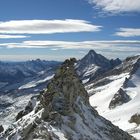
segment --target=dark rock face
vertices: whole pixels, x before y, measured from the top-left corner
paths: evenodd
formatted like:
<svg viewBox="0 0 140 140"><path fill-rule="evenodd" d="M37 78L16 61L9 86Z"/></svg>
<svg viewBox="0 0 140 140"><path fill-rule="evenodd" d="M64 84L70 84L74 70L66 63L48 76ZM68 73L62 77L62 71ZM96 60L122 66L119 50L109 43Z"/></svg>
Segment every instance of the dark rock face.
<svg viewBox="0 0 140 140"><path fill-rule="evenodd" d="M121 87L119 90L114 96L111 101L109 105L109 108L112 109L118 106L128 102L129 100L130 102L130 98Z"/></svg>
<svg viewBox="0 0 140 140"><path fill-rule="evenodd" d="M40 103L42 106L36 113L30 114L30 118L24 117L15 124L16 128L11 132L5 136L10 140L13 140L15 136L19 135L21 139L32 140L34 139L51 140L55 139L56 140L64 139L69 140L127 140L133 140L134 138L127 133L121 130L110 122L98 115L97 111L90 106L89 101L88 95L77 75L74 67L75 59L71 59L65 61L62 65L57 71L56 74L52 80L48 85L46 89L42 94L40 98Z"/></svg>
<svg viewBox="0 0 140 140"><path fill-rule="evenodd" d="M82 62L79 62L83 64L83 66L86 65L95 64L99 66L110 67L110 63L108 59L101 55L96 53L94 50L90 50L89 52L85 57L80 60Z"/></svg>
<svg viewBox="0 0 140 140"><path fill-rule="evenodd" d="M114 67L119 65L123 62L118 58L114 59L116 60L112 59L111 58L110 62L113 69Z"/></svg>
<svg viewBox="0 0 140 140"><path fill-rule="evenodd" d="M33 110L32 103L29 101L28 105L24 108L26 109L21 111L17 114L16 118L16 121L20 119L24 116L31 112Z"/></svg>
<svg viewBox="0 0 140 140"><path fill-rule="evenodd" d="M137 87L136 86L131 80L128 80L132 77L128 78L125 78L125 80L123 84L123 88L133 87Z"/></svg>
<svg viewBox="0 0 140 140"><path fill-rule="evenodd" d="M118 65L121 64L121 60L117 58L118 59L113 60L113 59L110 60L100 54L97 54L94 50L90 50L88 54L80 60L78 61L76 66L76 70L78 74L82 80L89 78L91 79L88 81L92 81L93 80L104 73ZM96 69L90 73L88 75L85 73L91 70L94 69Z"/></svg>
<svg viewBox="0 0 140 140"><path fill-rule="evenodd" d="M0 126L0 132L1 134L4 130L3 126L1 124Z"/></svg>
<svg viewBox="0 0 140 140"><path fill-rule="evenodd" d="M135 124L140 125L140 114L135 114L130 118L129 122L132 123L137 123Z"/></svg>
<svg viewBox="0 0 140 140"><path fill-rule="evenodd" d="M83 73L85 68L90 66L90 65L94 64L98 66L103 67L106 69L108 69L109 66L110 68L110 63L108 59L101 55L96 53L94 50L90 50L88 54L79 61L77 65L78 65L77 68L78 66L77 70L80 75Z"/></svg>

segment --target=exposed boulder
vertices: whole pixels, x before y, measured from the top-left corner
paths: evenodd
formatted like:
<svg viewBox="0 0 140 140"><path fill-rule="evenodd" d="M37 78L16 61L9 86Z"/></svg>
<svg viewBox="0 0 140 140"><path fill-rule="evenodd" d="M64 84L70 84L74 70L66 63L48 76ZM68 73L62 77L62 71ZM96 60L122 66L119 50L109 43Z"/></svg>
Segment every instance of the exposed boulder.
<svg viewBox="0 0 140 140"><path fill-rule="evenodd" d="M132 115L129 121L131 123L137 123L135 124L140 125L140 114L136 113L138 114L134 114L133 117Z"/></svg>

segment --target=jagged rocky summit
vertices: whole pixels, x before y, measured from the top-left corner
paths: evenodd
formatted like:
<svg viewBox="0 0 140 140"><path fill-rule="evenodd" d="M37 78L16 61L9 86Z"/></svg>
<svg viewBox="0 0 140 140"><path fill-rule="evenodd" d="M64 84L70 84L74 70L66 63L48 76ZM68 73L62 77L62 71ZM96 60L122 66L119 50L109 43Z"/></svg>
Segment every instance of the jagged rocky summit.
<svg viewBox="0 0 140 140"><path fill-rule="evenodd" d="M75 59L71 59L65 61L62 65L57 71L53 79L48 85L46 90L40 95L39 100L33 110L28 114L24 116L16 122L15 122L11 128L7 129L3 135L3 139L14 140L133 140L134 138L127 133L121 130L115 126L109 121L98 115L96 110L90 106L89 101L88 95L77 75L74 67Z"/></svg>

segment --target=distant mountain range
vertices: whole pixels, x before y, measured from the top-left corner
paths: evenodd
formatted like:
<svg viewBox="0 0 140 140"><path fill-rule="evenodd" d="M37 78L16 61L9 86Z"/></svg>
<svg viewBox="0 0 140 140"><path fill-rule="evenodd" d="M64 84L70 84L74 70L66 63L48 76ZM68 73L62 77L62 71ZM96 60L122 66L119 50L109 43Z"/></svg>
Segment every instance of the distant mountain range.
<svg viewBox="0 0 140 140"><path fill-rule="evenodd" d="M23 84L26 83L30 82L34 80L35 82L35 79L39 80L38 76L39 77L42 79L47 77L47 75L53 75L50 73L53 73L58 66L59 66L61 62L53 61L47 61L38 59L36 60L29 61L23 62L0 62L0 92L9 92L7 91L15 89L17 88ZM15 88L15 84L17 85Z"/></svg>

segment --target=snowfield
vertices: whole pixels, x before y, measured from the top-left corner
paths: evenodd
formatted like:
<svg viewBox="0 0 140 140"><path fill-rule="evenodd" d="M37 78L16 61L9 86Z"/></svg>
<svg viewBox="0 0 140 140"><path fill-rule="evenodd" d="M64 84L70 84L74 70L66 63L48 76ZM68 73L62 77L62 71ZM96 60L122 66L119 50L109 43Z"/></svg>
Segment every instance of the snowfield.
<svg viewBox="0 0 140 140"><path fill-rule="evenodd" d="M26 89L35 87L40 84L45 82L53 78L54 76L54 74L51 75L46 77L46 78L36 81L32 81L26 84L21 86L20 88L19 86L20 91L22 89Z"/></svg>
<svg viewBox="0 0 140 140"><path fill-rule="evenodd" d="M86 68L84 71L84 75L83 76L85 77L95 73L99 68L100 67L93 64L91 65L89 66L91 67Z"/></svg>
<svg viewBox="0 0 140 140"><path fill-rule="evenodd" d="M50 74L52 75L48 75L46 78L38 80L32 81L24 85L23 85L20 87L18 89L15 94L5 95L7 94L0 95L0 124L4 126L4 128L6 128L15 121L15 118L20 111L23 110L28 103L32 96L39 94L39 89L37 87L38 85L43 83L47 82L54 77L54 74ZM36 93L34 92L25 93L19 90L25 90L23 89L29 90L31 88L36 88L33 90L37 92ZM46 85L48 83L44 84Z"/></svg>
<svg viewBox="0 0 140 140"><path fill-rule="evenodd" d="M111 82L103 86L100 86L96 88L92 88L93 85L91 84L86 87L86 90L87 88L89 94L93 94L90 98L90 104L94 107L96 107L96 109L99 113L102 116L111 121L114 125L118 126L125 131L129 132L131 134L139 139L140 139L140 126L139 126L134 123L129 123L131 116L137 113L140 113L140 68L139 68L136 73L131 76L127 73L119 74L121 75L107 77ZM109 104L113 97L116 92L122 87L124 82L126 78L130 78L128 84L129 85L125 88L124 89L128 96L129 94L130 98L132 99L128 102L116 107L116 108L113 109L109 109Z"/></svg>

